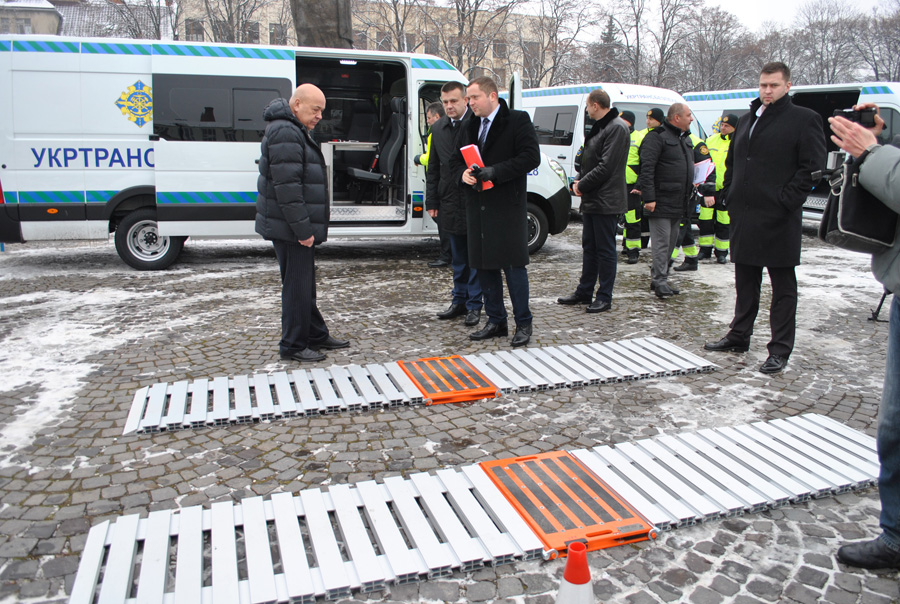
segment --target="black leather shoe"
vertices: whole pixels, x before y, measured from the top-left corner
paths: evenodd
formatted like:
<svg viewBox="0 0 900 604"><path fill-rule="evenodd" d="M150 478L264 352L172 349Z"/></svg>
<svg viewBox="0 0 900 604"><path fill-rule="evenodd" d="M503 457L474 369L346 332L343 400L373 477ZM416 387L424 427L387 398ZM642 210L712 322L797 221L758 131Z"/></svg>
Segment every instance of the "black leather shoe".
<svg viewBox="0 0 900 604"><path fill-rule="evenodd" d="M481 314L481 310L480 309L476 310L469 310L466 315L465 322L465 326L471 327L476 325L480 322Z"/></svg>
<svg viewBox="0 0 900 604"><path fill-rule="evenodd" d="M701 247L698 254L697 259L699 260L703 260L711 258L712 254L712 248L705 247Z"/></svg>
<svg viewBox="0 0 900 604"><path fill-rule="evenodd" d="M900 552L892 550L877 537L873 540L845 545L839 548L836 555L838 561L846 565L867 569L900 569Z"/></svg>
<svg viewBox="0 0 900 604"><path fill-rule="evenodd" d="M504 337L508 335L508 328L507 323L500 323L500 324L488 322L482 329L470 334L469 338L476 341L485 340L494 337Z"/></svg>
<svg viewBox="0 0 900 604"><path fill-rule="evenodd" d="M434 268L438 268L450 266L449 262L442 259L438 259L428 263L428 267Z"/></svg>
<svg viewBox="0 0 900 604"><path fill-rule="evenodd" d="M727 254L716 254L716 260L718 264L727 264L728 260L727 259Z"/></svg>
<svg viewBox="0 0 900 604"><path fill-rule="evenodd" d="M667 283L668 287L672 291L674 295L676 295L680 294L680 290L670 283ZM656 285L651 282L650 287L650 291L652 292L656 292Z"/></svg>
<svg viewBox="0 0 900 604"><path fill-rule="evenodd" d="M442 320L446 320L461 316L466 315L467 311L464 304L451 304L446 310L436 315L438 319Z"/></svg>
<svg viewBox="0 0 900 604"><path fill-rule="evenodd" d="M524 326L517 326L515 333L511 341L511 346L516 347L522 346L528 344L531 336L533 332L532 325Z"/></svg>
<svg viewBox="0 0 900 604"><path fill-rule="evenodd" d="M581 295L577 293L574 293L568 296L558 298L557 303L564 305L591 304L591 296Z"/></svg>
<svg viewBox="0 0 900 604"><path fill-rule="evenodd" d="M770 355L760 367L760 372L767 374L772 374L777 373L783 370L788 362L788 358L777 355Z"/></svg>
<svg viewBox="0 0 900 604"><path fill-rule="evenodd" d="M673 270L677 272L690 271L698 271L698 260L695 258L686 258L682 264L673 268Z"/></svg>
<svg viewBox="0 0 900 604"><path fill-rule="evenodd" d="M675 290L667 283L662 283L655 288L656 296L662 299L672 296L676 294Z"/></svg>
<svg viewBox="0 0 900 604"><path fill-rule="evenodd" d="M629 250L627 254L627 264L637 264L639 260L639 252L636 250Z"/></svg>
<svg viewBox="0 0 900 604"><path fill-rule="evenodd" d="M314 350L310 347L287 355L283 354L281 356L282 360L291 360L301 362L312 362L321 361L326 359L326 355L320 352Z"/></svg>
<svg viewBox="0 0 900 604"><path fill-rule="evenodd" d="M332 350L346 348L350 346L349 340L339 340L330 335L329 335L327 339L321 342L313 343L309 344L309 348L315 351L326 350Z"/></svg>
<svg viewBox="0 0 900 604"><path fill-rule="evenodd" d="M586 309L586 313L598 313L608 311L611 309L611 302L606 301L594 300Z"/></svg>
<svg viewBox="0 0 900 604"><path fill-rule="evenodd" d="M703 345L705 350L720 352L745 352L749 350L749 344L742 344L732 341L726 337L714 342L708 342Z"/></svg>

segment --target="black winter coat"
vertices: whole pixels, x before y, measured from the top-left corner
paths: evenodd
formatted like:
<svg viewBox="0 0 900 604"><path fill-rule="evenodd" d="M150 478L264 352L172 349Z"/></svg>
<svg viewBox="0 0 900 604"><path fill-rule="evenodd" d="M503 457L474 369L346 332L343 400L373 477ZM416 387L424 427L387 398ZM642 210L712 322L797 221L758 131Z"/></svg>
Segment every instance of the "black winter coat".
<svg viewBox="0 0 900 604"><path fill-rule="evenodd" d="M758 119L755 114L762 102L757 98L750 106L751 111L739 122L725 161L726 169L723 188L731 222L730 247L733 262L764 267L789 267L800 265L802 229L802 206L815 183L814 173L825 167L826 147L822 119L815 111L794 105L790 97L786 95L769 106ZM752 137L748 133L755 122Z"/></svg>
<svg viewBox="0 0 900 604"><path fill-rule="evenodd" d="M529 261L527 241L527 174L539 166L541 159L537 136L529 114L523 111L510 110L504 100L500 98L500 108L490 128L481 154L485 166L494 168L493 188L481 192L459 180L466 203L469 265L477 269L499 269L510 266L517 267L526 266ZM477 143L481 120L474 116L460 133L458 143L460 147ZM451 161L451 169L461 176L466 167L461 153L456 152Z"/></svg>
<svg viewBox="0 0 900 604"><path fill-rule="evenodd" d="M585 141L581 161L578 187L581 194L581 212L588 214L620 214L627 211L627 194L625 171L630 145L630 135L627 123L618 118L619 112L613 107L603 118L594 123L590 133Z"/></svg>
<svg viewBox="0 0 900 604"><path fill-rule="evenodd" d="M467 235L465 202L459 187L462 172L456 172L452 169L450 161L452 156L459 153L458 136L461 129L465 128L473 114L468 109L459 124L454 130L449 116L443 116L432 127L431 147L426 175L426 210L438 210L437 220L443 232L458 235Z"/></svg>
<svg viewBox="0 0 900 604"><path fill-rule="evenodd" d="M653 213L644 208L644 214L649 217L658 218L680 218L688 216L689 204L693 191L694 152L689 133L677 128L666 121L663 125L648 132L641 143L640 152L640 171L637 186L641 193L644 204L657 202Z"/></svg>
<svg viewBox="0 0 900 604"><path fill-rule="evenodd" d="M286 99L275 99L265 109L264 118L268 123L261 145L255 230L265 239L298 242L314 236L316 245L326 241L330 212L325 161L319 146L311 137L307 128L296 119Z"/></svg>

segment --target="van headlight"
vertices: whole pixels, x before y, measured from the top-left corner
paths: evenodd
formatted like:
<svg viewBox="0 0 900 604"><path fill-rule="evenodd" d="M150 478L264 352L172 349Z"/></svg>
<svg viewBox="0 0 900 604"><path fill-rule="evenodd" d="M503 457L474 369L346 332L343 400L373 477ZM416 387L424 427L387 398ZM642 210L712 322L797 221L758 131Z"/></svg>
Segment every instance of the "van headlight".
<svg viewBox="0 0 900 604"><path fill-rule="evenodd" d="M557 160L548 158L548 161L553 171L555 172L562 182L563 186L568 187L568 179L565 170L561 164Z"/></svg>

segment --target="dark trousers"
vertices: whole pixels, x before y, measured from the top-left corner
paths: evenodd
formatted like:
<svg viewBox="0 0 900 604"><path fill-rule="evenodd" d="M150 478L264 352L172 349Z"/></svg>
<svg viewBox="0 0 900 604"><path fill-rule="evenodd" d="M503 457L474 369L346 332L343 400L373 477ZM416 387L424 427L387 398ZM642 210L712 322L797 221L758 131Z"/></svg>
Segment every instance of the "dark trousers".
<svg viewBox="0 0 900 604"><path fill-rule="evenodd" d="M452 304L464 304L468 310L481 310L483 305L483 297L477 271L469 266L468 259L468 244L466 235L449 234L452 257L451 264L453 276Z"/></svg>
<svg viewBox="0 0 900 604"><path fill-rule="evenodd" d="M516 326L523 327L532 324L532 315L529 308L529 281L526 267L504 267L502 271L506 276L506 281L513 309ZM478 277L484 297L484 309L488 317L488 322L498 324L507 323L507 314L503 299L503 279L500 269L478 269Z"/></svg>
<svg viewBox="0 0 900 604"><path fill-rule="evenodd" d="M576 294L581 296L592 297L595 284L599 282L599 286L596 297L599 301L611 302L617 270L616 235L618 215L583 214L583 234L582 239L583 257L582 272Z"/></svg>
<svg viewBox="0 0 900 604"><path fill-rule="evenodd" d="M796 314L798 295L795 267L767 267L772 287L772 297L770 312L771 339L767 347L770 355L789 357L794 345L796 326ZM741 344L749 344L759 307L763 267L743 264L735 264L735 279L736 297L734 317L727 335L728 339Z"/></svg>
<svg viewBox="0 0 900 604"><path fill-rule="evenodd" d="M438 225L440 248L440 253L438 259L447 262L448 264L452 262L452 258L451 235L443 230L440 226L440 221L438 221Z"/></svg>
<svg viewBox="0 0 900 604"><path fill-rule="evenodd" d="M298 243L274 240L273 244L279 264L282 282L282 338L280 342L280 351L283 356L306 349L311 343L321 342L327 339L329 334L325 321L316 305L315 264L315 254L314 247L305 247Z"/></svg>

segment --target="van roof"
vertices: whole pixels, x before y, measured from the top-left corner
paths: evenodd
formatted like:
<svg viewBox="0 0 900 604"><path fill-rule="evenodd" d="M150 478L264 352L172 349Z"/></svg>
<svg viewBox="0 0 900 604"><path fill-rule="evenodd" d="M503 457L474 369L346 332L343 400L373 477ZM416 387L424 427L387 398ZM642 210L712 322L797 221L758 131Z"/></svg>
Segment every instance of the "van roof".
<svg viewBox="0 0 900 604"><path fill-rule="evenodd" d="M0 35L0 41L10 41L6 44L0 43L0 51L25 52L57 52L66 53L156 55L262 59L293 60L298 52L322 56L395 59L408 59L413 68L429 69L459 72L450 63L436 56L417 53L310 47L272 46L266 45L199 42L163 40L142 40L122 38L105 38L21 35Z"/></svg>
<svg viewBox="0 0 900 604"><path fill-rule="evenodd" d="M650 86L619 83L596 82L575 85L525 89L522 94L523 99L533 99L550 97L587 94L596 89L600 88L608 92L614 101L624 101L667 104L683 100L677 92L667 89Z"/></svg>
<svg viewBox="0 0 900 604"><path fill-rule="evenodd" d="M790 87L792 93L807 91L854 90L858 90L863 94L900 94L900 82L863 82L861 83L847 83L816 85L798 85ZM715 91L703 91L684 93L685 101L707 101L748 98L746 99L755 99L759 94L758 88L739 89Z"/></svg>

